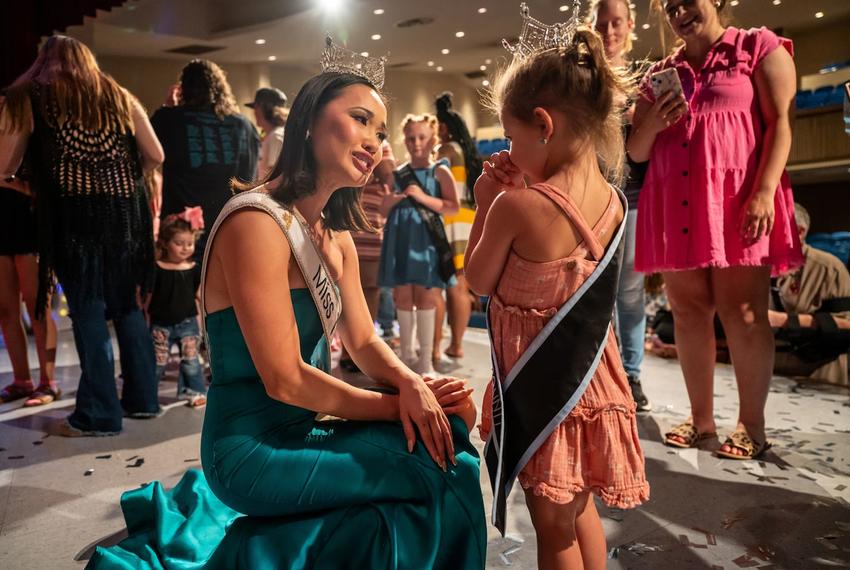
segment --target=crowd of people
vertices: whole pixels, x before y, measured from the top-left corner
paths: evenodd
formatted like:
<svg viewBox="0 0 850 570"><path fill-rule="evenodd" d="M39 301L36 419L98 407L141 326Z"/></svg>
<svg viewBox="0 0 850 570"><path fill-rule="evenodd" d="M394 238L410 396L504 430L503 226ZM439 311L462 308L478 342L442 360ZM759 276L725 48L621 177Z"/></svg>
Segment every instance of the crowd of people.
<svg viewBox="0 0 850 570"><path fill-rule="evenodd" d="M291 104L280 89L261 87L249 104L261 133L241 113L222 69L210 60L191 60L151 117L134 96L104 73L85 44L63 35L48 38L31 68L4 91L0 104L0 321L15 377L0 399L37 407L62 397L55 381L56 324L49 308L57 281L67 299L81 374L73 413L48 429L69 437L119 435L123 418L146 419L162 415L157 391L175 345L181 354L176 397L206 411L201 442L202 471L189 471L164 505L137 489L124 495L125 515L148 519L190 516L204 539L186 542L138 526L120 546L96 552L94 567L156 554L208 560L210 567L315 567L343 556L356 567L484 567L486 534L478 455L468 435L478 425L493 491L493 523L504 533L506 498L518 480L536 530L540 568L605 568L605 537L592 495L618 508L633 508L650 498L635 414L652 411L640 376L647 338L645 275L660 273L669 305L670 340L681 364L692 415L662 437L670 447L700 447L717 438L712 399L719 324L734 367L740 399L738 423L714 453L729 460L755 459L771 447L765 435L765 405L773 369L847 383L850 276L839 261L802 243L811 224L806 209L794 204L785 164L789 154L796 76L790 43L765 28L739 29L725 22L726 0L653 0L682 45L654 65L629 59L635 15L628 0L593 0L583 23L574 18L555 34L555 46L523 32L509 65L495 77L486 102L498 117L512 148L483 159L449 92L435 97L433 114L408 114L399 127L408 159L397 161L390 144L382 75L329 42L321 73L307 81ZM488 325L493 354L493 378L481 398L463 380L438 375L446 358L463 359L463 337L478 296L489 296ZM336 338L341 343L340 369L367 375L378 387L358 388L332 375L330 349ZM30 375L20 301L30 314L41 371L38 385ZM121 374L117 383L108 321L117 336Z"/></svg>

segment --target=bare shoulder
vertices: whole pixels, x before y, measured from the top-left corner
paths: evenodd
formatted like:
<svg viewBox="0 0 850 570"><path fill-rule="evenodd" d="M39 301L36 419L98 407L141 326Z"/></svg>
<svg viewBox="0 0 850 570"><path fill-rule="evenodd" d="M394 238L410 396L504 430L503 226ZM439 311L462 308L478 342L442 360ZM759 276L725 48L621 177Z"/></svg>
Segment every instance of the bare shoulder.
<svg viewBox="0 0 850 570"><path fill-rule="evenodd" d="M264 255L277 251L288 256L289 252L289 245L276 221L268 214L256 208L242 208L230 214L221 224L218 230L212 250L213 255L223 252L227 254L245 255L255 251Z"/></svg>

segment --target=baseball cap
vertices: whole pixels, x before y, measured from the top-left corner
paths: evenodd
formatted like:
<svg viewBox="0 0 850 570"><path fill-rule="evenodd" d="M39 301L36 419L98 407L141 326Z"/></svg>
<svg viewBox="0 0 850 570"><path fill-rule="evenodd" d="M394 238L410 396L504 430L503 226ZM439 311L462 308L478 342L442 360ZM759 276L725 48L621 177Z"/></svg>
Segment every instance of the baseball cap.
<svg viewBox="0 0 850 570"><path fill-rule="evenodd" d="M287 102L287 98L284 92L278 89L269 87L264 87L256 90L254 101L244 104L248 107L253 109L258 104L267 104L272 106L281 107L285 106Z"/></svg>

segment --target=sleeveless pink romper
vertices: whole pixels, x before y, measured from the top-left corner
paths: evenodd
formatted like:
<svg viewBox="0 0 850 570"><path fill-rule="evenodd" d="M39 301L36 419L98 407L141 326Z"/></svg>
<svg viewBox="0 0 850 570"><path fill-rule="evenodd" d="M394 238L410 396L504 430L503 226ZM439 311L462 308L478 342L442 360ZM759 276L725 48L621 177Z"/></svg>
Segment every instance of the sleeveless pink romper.
<svg viewBox="0 0 850 570"><path fill-rule="evenodd" d="M600 496L607 505L622 508L631 508L649 499L649 486L645 476L644 458L639 443L636 422L636 409L622 364L614 331L611 326L600 363L588 387L573 410L535 453L519 475L519 481L523 488L561 504L571 502L577 493L590 490ZM501 376L504 378L539 332L595 269L605 250L597 236L614 224L619 200L613 188L608 207L592 230L573 201L550 185L539 184L529 188L542 193L558 206L582 236L583 242L567 257L547 262L531 262L511 251L496 290L491 299L491 320L493 341ZM492 426L492 379L485 392L480 430L485 441Z"/></svg>

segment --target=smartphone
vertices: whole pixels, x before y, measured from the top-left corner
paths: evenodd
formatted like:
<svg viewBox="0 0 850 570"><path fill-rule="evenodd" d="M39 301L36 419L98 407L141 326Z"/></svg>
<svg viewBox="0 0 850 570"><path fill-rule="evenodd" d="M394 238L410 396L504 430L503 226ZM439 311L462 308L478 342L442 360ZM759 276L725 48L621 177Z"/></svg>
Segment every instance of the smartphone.
<svg viewBox="0 0 850 570"><path fill-rule="evenodd" d="M684 97L683 90L676 68L668 68L653 74L650 79L652 91L656 99L660 98L664 94L672 91L673 93Z"/></svg>
<svg viewBox="0 0 850 570"><path fill-rule="evenodd" d="M402 193L409 185L420 185L415 173L408 163L400 168L394 171L395 179L398 188L397 193Z"/></svg>

